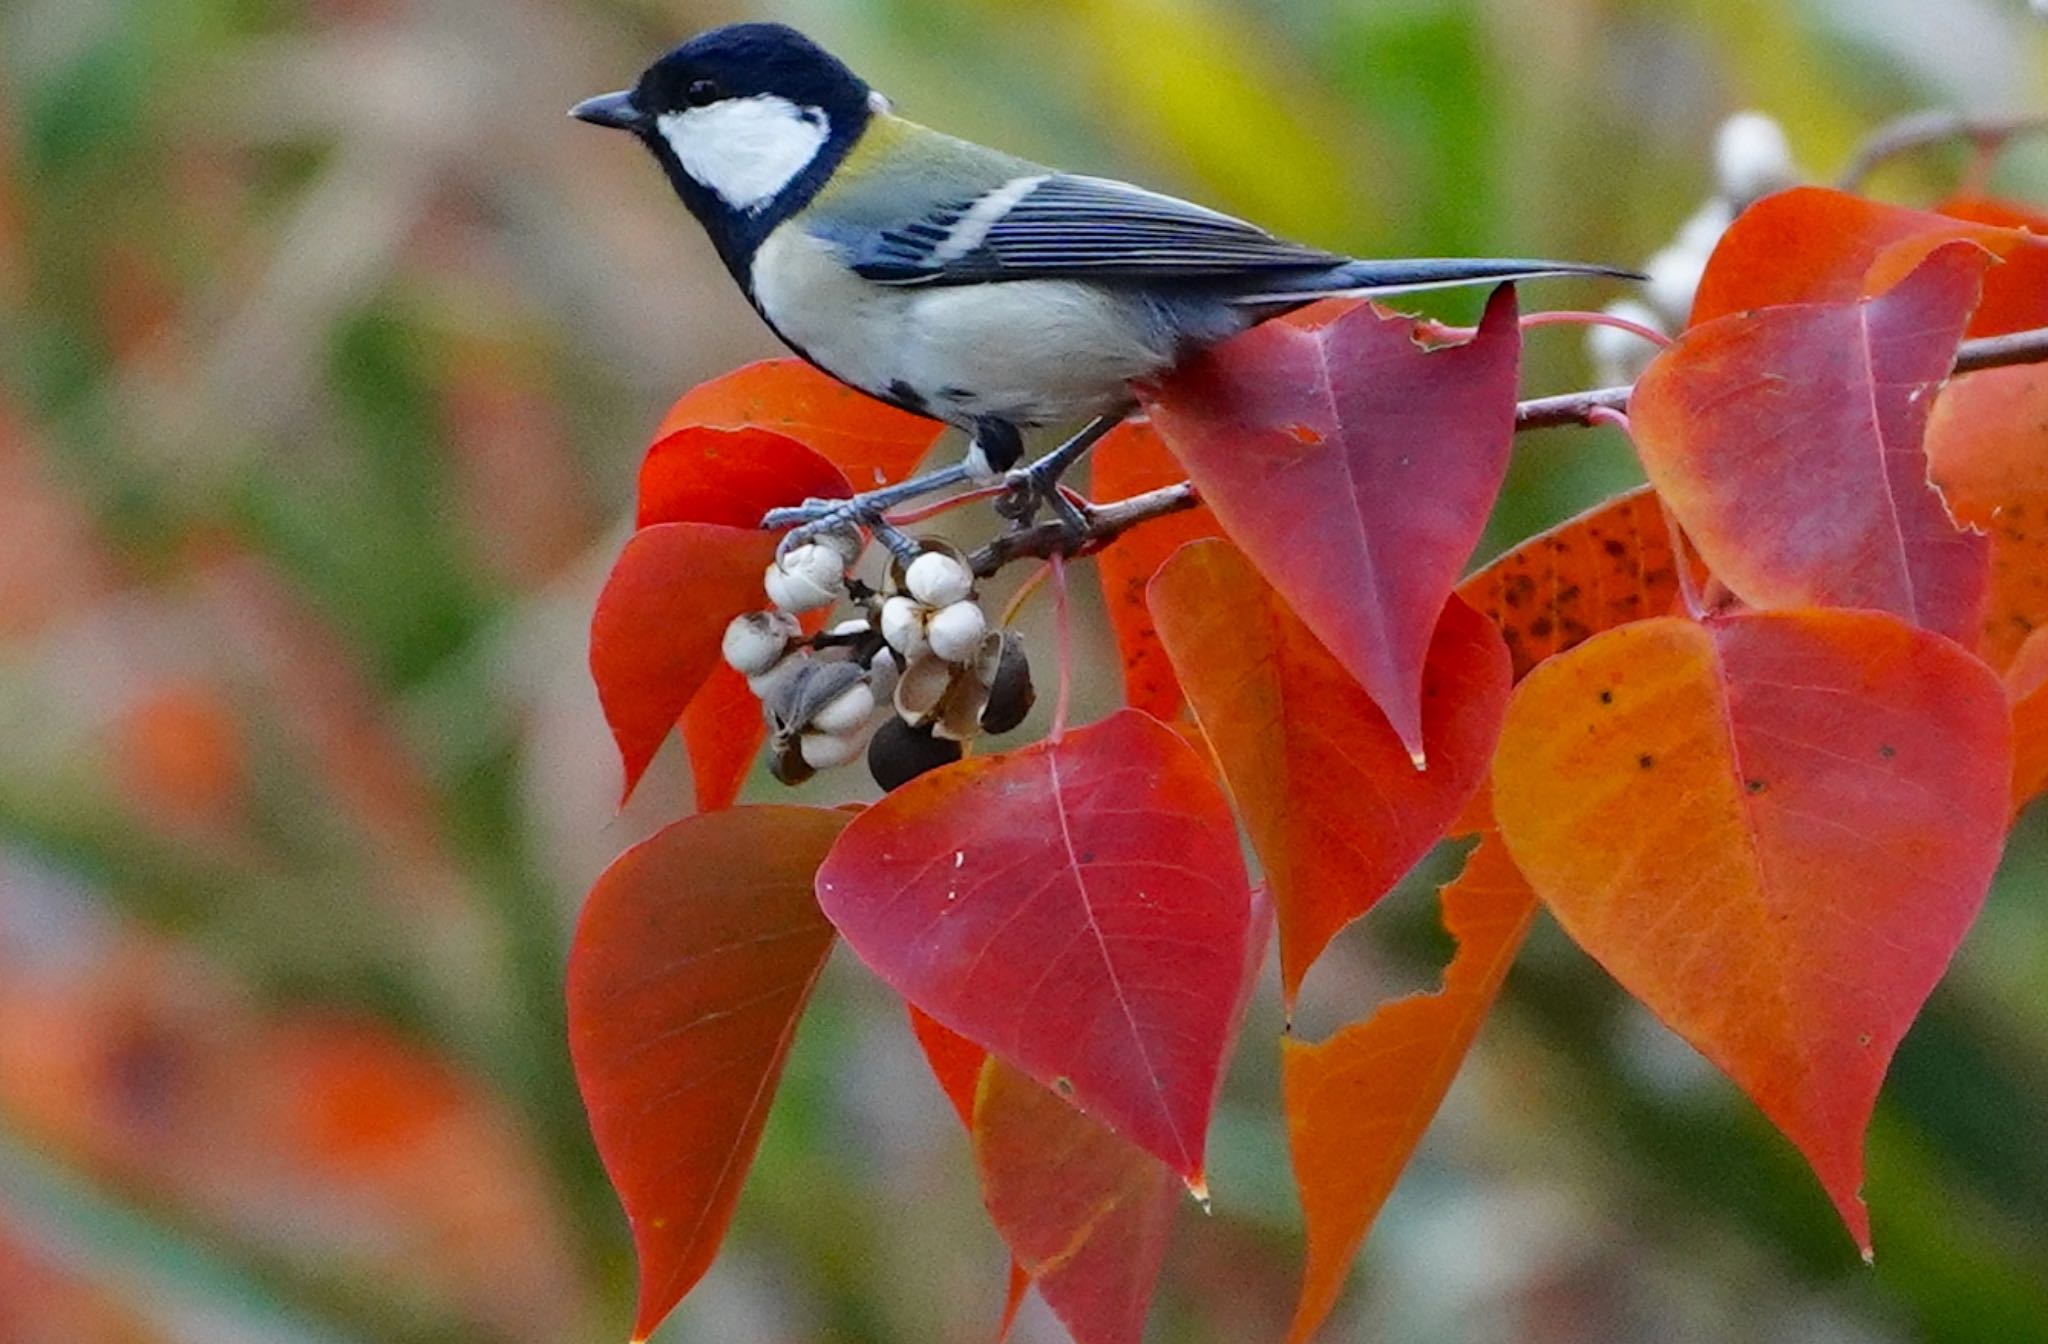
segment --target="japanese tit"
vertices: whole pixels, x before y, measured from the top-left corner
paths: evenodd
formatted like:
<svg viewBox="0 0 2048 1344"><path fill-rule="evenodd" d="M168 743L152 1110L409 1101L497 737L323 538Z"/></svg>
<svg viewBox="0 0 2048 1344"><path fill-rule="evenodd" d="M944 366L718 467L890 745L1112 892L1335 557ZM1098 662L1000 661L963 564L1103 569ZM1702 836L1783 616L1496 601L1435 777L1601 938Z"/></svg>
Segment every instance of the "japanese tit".
<svg viewBox="0 0 2048 1344"><path fill-rule="evenodd" d="M1024 430L1097 418L1098 434L1131 407L1128 386L1258 322L1327 295L1389 293L1471 283L1569 274L1628 275L1606 267L1535 260L1357 260L1281 239L1234 217L1116 180L1064 173L907 121L843 63L790 27L748 22L706 31L655 60L632 89L591 98L571 110L578 120L629 131L652 152L758 313L792 350L837 379L886 402L964 429L973 437L970 464L1000 473L1018 462Z"/></svg>

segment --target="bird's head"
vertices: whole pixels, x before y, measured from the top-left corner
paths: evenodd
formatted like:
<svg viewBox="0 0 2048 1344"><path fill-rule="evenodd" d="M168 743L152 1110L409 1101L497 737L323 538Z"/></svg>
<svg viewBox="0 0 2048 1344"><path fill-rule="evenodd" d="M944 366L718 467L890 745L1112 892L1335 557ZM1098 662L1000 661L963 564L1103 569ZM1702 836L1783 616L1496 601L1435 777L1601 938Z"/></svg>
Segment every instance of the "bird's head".
<svg viewBox="0 0 2048 1344"><path fill-rule="evenodd" d="M631 89L587 99L571 110L578 120L633 132L661 161L681 195L725 251L729 233L757 237L804 204L825 181L881 103L869 87L842 62L793 29L779 24L745 23L710 30L674 48L650 65Z"/></svg>

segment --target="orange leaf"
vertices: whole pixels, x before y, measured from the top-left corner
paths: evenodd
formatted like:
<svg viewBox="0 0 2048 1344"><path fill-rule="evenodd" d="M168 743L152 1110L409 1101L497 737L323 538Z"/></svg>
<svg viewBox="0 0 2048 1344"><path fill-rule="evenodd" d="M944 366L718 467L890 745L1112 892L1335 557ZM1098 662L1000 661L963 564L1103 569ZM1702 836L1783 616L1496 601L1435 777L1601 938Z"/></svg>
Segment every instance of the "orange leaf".
<svg viewBox="0 0 2048 1344"><path fill-rule="evenodd" d="M2013 806L2018 809L2048 789L2048 627L2032 634L2020 648L2006 674L2006 685L2012 705L2014 740Z"/></svg>
<svg viewBox="0 0 2048 1344"><path fill-rule="evenodd" d="M1995 667L2005 667L2031 632L2048 624L2048 365L1985 370L1958 378L1942 390L1929 417L1926 438L1929 478L1940 488L1957 522L1983 530L1990 539L1990 587L1977 652Z"/></svg>
<svg viewBox="0 0 2048 1344"><path fill-rule="evenodd" d="M1439 992L1413 995L1387 1004L1318 1045L1290 1037L1282 1042L1284 1096L1292 1158L1307 1225L1308 1249L1301 1299L1288 1337L1290 1344L1303 1344L1323 1325L1342 1288L1352 1260L1439 1107L1492 1004L1533 919L1537 903L1497 833L1488 832L1468 859L1463 873L1441 891L1444 924L1458 945Z"/></svg>
<svg viewBox="0 0 2048 1344"><path fill-rule="evenodd" d="M761 578L775 551L770 534L702 523L664 523L640 531L628 540L598 599L591 628L590 664L603 710L623 760L628 797L694 695L721 664L720 643L731 617L763 605Z"/></svg>
<svg viewBox="0 0 2048 1344"><path fill-rule="evenodd" d="M760 701L742 675L721 661L686 705L680 725L692 771L695 810L701 812L724 809L736 802L767 732Z"/></svg>
<svg viewBox="0 0 2048 1344"><path fill-rule="evenodd" d="M1464 581L1457 594L1500 627L1509 649L1517 682L1545 658L1577 646L1592 635L1626 622L1669 614L1681 593L1669 529L1656 494L1646 485L1627 492L1516 546Z"/></svg>
<svg viewBox="0 0 2048 1344"><path fill-rule="evenodd" d="M1121 656L1126 704L1171 724L1180 714L1185 699L1166 653L1161 645L1146 600L1146 586L1171 554L1187 542L1221 535L1220 527L1206 506L1158 518L1121 536L1095 558L1107 612ZM1132 420L1120 425L1095 448L1091 463L1091 485L1098 500L1111 503L1186 480L1186 473L1147 422Z"/></svg>
<svg viewBox="0 0 2048 1344"><path fill-rule="evenodd" d="M1425 664L1421 699L1428 768L1422 772L1366 692L1231 543L1213 538L1180 549L1150 585L1156 621L1265 869L1279 917L1283 992L1290 1009L1304 974L1339 930L1366 911L1435 845L1483 782L1511 684L1501 637L1483 619L1455 597L1443 609Z"/></svg>
<svg viewBox="0 0 2048 1344"><path fill-rule="evenodd" d="M692 389L672 406L655 434L657 440L692 425L723 429L759 428L776 432L809 447L841 470L857 491L905 477L930 449L944 428L935 422L895 408L853 390L801 360L786 358L753 363Z"/></svg>
<svg viewBox="0 0 2048 1344"><path fill-rule="evenodd" d="M1973 319L1969 335L1980 336L2025 330L2048 324L2048 246L2016 246L2004 253L2005 261ZM1940 214L2002 229L2022 230L2038 238L2048 234L2048 216L2038 208L1993 198L1954 198L1937 207Z"/></svg>
<svg viewBox="0 0 2048 1344"><path fill-rule="evenodd" d="M1515 861L1570 934L1628 989L1739 1084L1807 1158L1859 1246L1869 1253L1868 1214L1860 1198L1864 1134L1890 1057L1973 920L1997 864L2009 809L2012 734L2004 693L1989 670L1954 644L1878 612L1806 610L1736 616L1699 625L1672 617L1622 626L1538 667L1512 700L1494 771L1494 809Z"/></svg>
<svg viewBox="0 0 2048 1344"><path fill-rule="evenodd" d="M1801 187L1761 200L1744 211L1722 237L1702 276L1688 325L1693 328L1730 314L1778 305L1826 302L1847 303L1886 292L1941 246L1963 239L2005 261L1987 276L1983 305L1968 331L1971 336L2024 327L1998 327L2011 313L2038 309L2044 302L2043 266L2048 266L2048 240L2008 227L1997 227L1872 201L1819 187Z"/></svg>
<svg viewBox="0 0 2048 1344"><path fill-rule="evenodd" d="M1987 257L1968 243L1944 247L1892 290L1876 300L1772 307L1696 326L1660 355L1636 385L1629 411L1639 455L1652 482L1716 576L1745 601L1760 607L1841 606L1881 609L1962 641L1976 638L1988 579L1988 546L1981 537L1959 531L1929 480L1922 439L1933 394L1946 378Z"/></svg>
<svg viewBox="0 0 2048 1344"><path fill-rule="evenodd" d="M798 1021L835 938L812 899L813 872L850 817L834 810L773 805L693 815L621 855L593 887L578 925L568 971L569 1044L594 1139L630 1222L641 1269L634 1339L643 1341L710 1266L735 1207Z"/></svg>

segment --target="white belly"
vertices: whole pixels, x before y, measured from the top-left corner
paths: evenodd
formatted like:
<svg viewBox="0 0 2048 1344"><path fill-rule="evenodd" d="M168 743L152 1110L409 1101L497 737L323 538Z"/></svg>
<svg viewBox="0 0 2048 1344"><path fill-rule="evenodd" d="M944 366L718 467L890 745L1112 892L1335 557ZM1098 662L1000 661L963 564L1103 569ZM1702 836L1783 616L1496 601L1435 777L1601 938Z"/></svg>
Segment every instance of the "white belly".
<svg viewBox="0 0 2048 1344"><path fill-rule="evenodd" d="M775 230L756 252L752 272L755 300L780 335L836 377L879 396L913 393L932 415L965 426L986 415L1023 427L1069 423L1116 409L1127 400L1126 382L1164 370L1174 359L1172 334L1129 298L1068 281L1033 280L933 288L882 286L847 271L828 244L792 223Z"/></svg>

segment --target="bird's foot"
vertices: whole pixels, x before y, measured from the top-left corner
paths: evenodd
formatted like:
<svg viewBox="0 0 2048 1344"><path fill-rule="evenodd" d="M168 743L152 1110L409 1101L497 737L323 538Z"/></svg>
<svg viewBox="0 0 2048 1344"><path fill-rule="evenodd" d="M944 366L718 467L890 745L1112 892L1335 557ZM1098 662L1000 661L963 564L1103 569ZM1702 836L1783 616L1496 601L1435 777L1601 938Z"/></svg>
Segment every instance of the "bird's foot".
<svg viewBox="0 0 2048 1344"><path fill-rule="evenodd" d="M866 529L896 556L908 562L920 552L917 543L887 521L884 515L890 509L913 499L958 485L967 478L962 468L955 466L845 498L811 498L798 505L769 510L759 526L771 530L789 529L777 545L778 558L824 534L849 528Z"/></svg>
<svg viewBox="0 0 2048 1344"><path fill-rule="evenodd" d="M1042 460L1013 470L1005 476L1006 492L995 501L994 507L1000 515L1010 520L1013 529L1021 530L1031 525L1040 507L1044 507L1067 535L1070 544L1078 544L1087 534L1090 524L1082 506L1070 499L1058 480L1066 464Z"/></svg>

